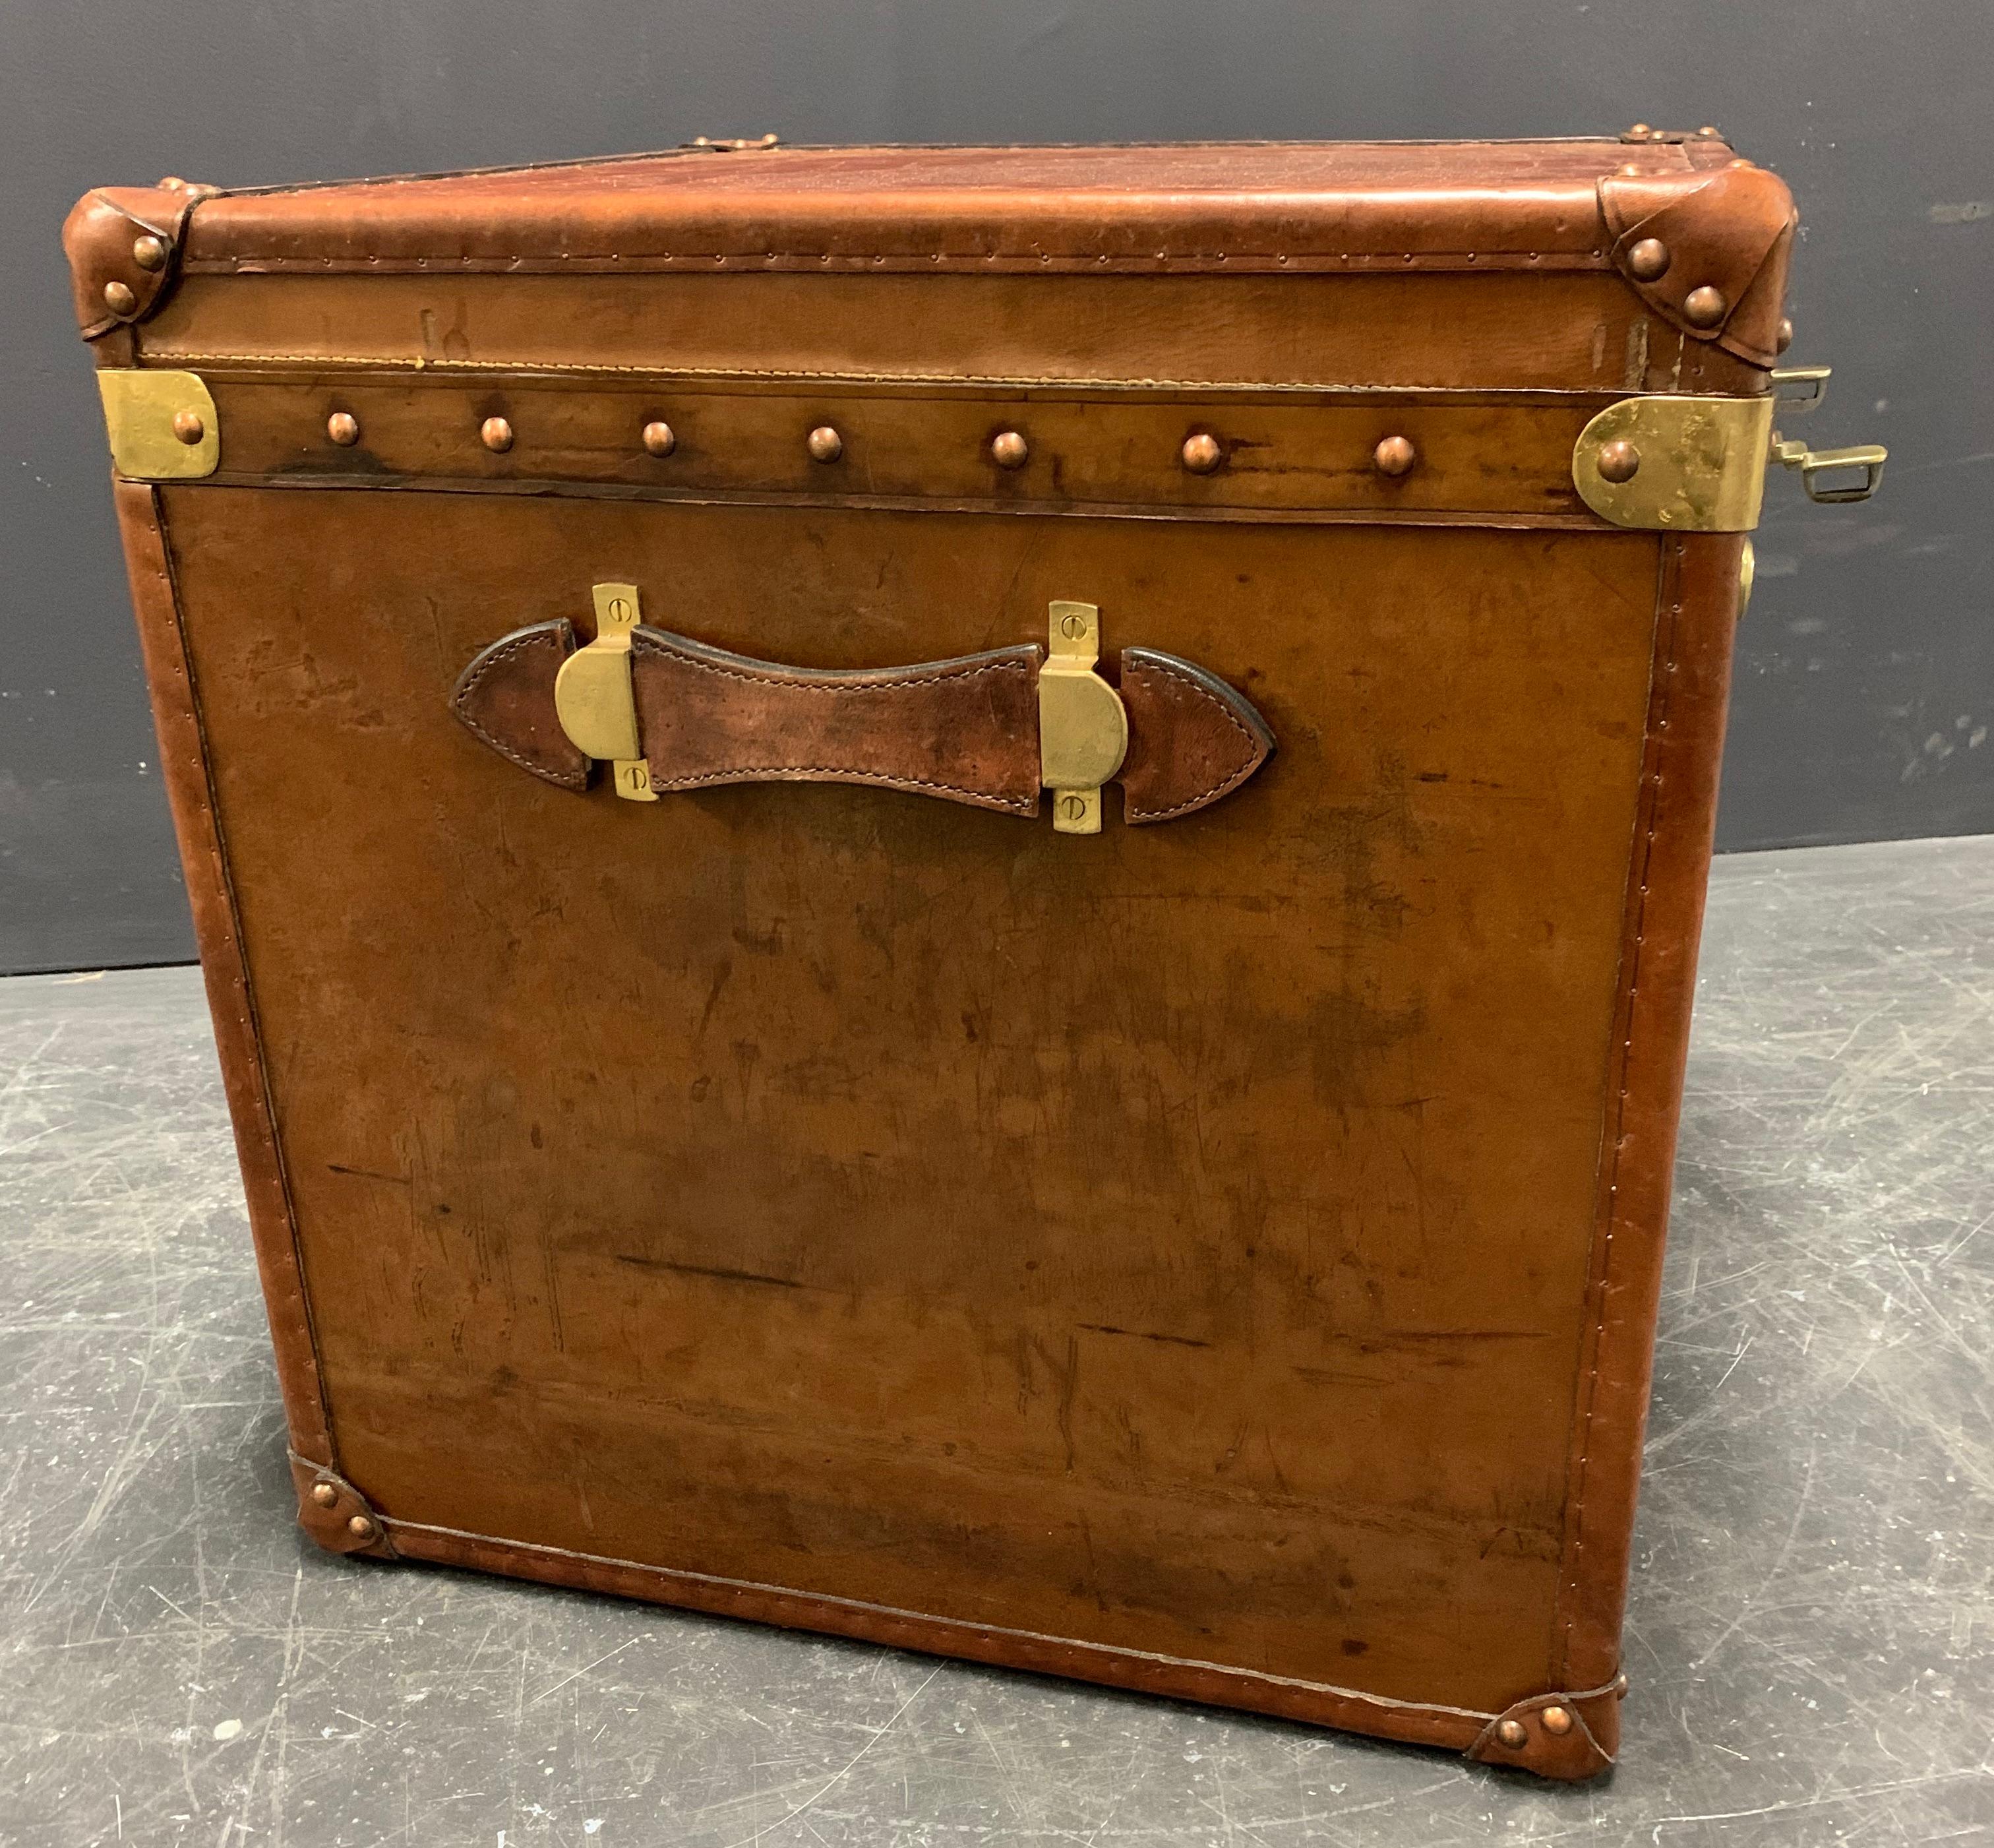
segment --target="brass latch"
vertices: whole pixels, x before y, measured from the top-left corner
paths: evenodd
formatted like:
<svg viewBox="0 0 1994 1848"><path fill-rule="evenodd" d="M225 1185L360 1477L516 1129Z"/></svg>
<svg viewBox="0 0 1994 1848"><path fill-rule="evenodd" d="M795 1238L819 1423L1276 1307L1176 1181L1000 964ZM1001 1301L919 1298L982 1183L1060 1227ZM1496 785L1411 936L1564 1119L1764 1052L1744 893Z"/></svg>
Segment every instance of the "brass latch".
<svg viewBox="0 0 1994 1848"><path fill-rule="evenodd" d="M1049 605L1049 653L1039 673L1038 687L1042 784L1051 790L1054 831L1077 835L1097 834L1101 828L1101 787L1121 770L1129 738L1125 710L1119 694L1095 672L1099 651L1099 617L1096 605L1055 599Z"/></svg>
<svg viewBox="0 0 1994 1848"><path fill-rule="evenodd" d="M588 757L610 761L617 795L637 801L656 801L648 761L641 754L632 677L632 635L640 620L638 589L633 584L601 583L591 587L598 626L595 638L561 663L553 690L557 715L570 741Z"/></svg>
<svg viewBox="0 0 1994 1848"><path fill-rule="evenodd" d="M1773 463L1800 471L1810 499L1828 504L1867 499L1879 482L1887 452L1879 445L1818 452L1782 438L1772 422L1778 406L1797 414L1821 402L1830 369L1821 366L1773 372L1772 393L1749 397L1656 395L1626 399L1601 411L1585 425L1574 449L1573 482L1588 507L1616 525L1639 530L1684 532L1749 533L1759 523L1766 468ZM1818 478L1855 468L1863 471L1862 479L1839 487L1821 485Z"/></svg>

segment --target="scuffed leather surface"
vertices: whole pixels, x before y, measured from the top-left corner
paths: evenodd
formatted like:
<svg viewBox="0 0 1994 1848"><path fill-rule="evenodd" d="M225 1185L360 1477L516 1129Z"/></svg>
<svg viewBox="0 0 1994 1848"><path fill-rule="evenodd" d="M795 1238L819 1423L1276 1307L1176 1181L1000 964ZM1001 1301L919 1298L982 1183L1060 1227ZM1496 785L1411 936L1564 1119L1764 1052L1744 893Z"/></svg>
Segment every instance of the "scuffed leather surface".
<svg viewBox="0 0 1994 1848"><path fill-rule="evenodd" d="M1787 262L1798 218L1790 190L1777 175L1747 163L1736 162L1709 173L1671 180L1613 175L1600 180L1601 211L1612 235L1612 259L1633 289L1683 334L1700 341L1715 341L1755 365L1770 368L1777 356L1777 327L1783 310ZM1636 243L1652 237L1667 245L1672 259L1663 275L1650 282L1635 278L1628 266L1628 254ZM1704 285L1718 289L1729 307L1722 322L1708 328L1692 325L1683 308L1688 293Z"/></svg>
<svg viewBox="0 0 1994 1848"><path fill-rule="evenodd" d="M1230 686L1190 663L1138 646L1122 653L1119 688L1129 722L1129 749L1119 777L1125 794L1124 815L1131 825L1168 820L1208 806L1239 787L1264 763L1276 746L1273 735L1255 708Z"/></svg>
<svg viewBox="0 0 1994 1848"><path fill-rule="evenodd" d="M1027 816L1036 814L1040 790L1036 672L1043 653L1036 645L1019 646L944 662L858 673L801 669L754 660L646 627L635 634L633 673L640 738L656 790L681 790L745 782L815 781L870 784Z"/></svg>
<svg viewBox="0 0 1994 1848"><path fill-rule="evenodd" d="M163 184L152 188L110 187L94 190L83 197L69 213L63 229L63 247L70 264L78 328L85 340L94 340L116 327L142 321L154 311L176 277L184 227L194 207L212 189ZM146 233L158 237L166 247L166 261L155 270L143 269L132 256L135 240ZM132 290L135 306L126 314L112 314L104 300L104 288L112 281L123 282Z"/></svg>
<svg viewBox="0 0 1994 1848"><path fill-rule="evenodd" d="M555 677L574 646L572 626L564 619L522 628L490 644L468 665L452 691L451 705L457 717L480 741L529 773L560 787L579 791L588 785L591 760L568 739L559 722L554 698Z"/></svg>

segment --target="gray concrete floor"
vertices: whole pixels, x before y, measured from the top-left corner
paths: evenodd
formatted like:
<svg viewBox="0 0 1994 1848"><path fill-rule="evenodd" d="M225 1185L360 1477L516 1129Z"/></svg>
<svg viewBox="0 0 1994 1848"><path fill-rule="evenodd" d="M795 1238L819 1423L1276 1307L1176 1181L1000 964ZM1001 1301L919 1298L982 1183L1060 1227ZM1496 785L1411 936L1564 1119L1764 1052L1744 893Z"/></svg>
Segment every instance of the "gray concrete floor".
<svg viewBox="0 0 1994 1848"><path fill-rule="evenodd" d="M1622 1767L1592 1787L1550 1788L1410 1748L650 1608L426 1569L331 1560L297 1535L260 1302L198 976L183 969L0 982L0 1840L8 1843L566 1844L1194 1844L1765 1843L1994 1842L1994 1401L1989 1360L1994 1296L1994 838L1736 857L1718 864L1698 1013L1626 1650L1631 1685Z"/></svg>

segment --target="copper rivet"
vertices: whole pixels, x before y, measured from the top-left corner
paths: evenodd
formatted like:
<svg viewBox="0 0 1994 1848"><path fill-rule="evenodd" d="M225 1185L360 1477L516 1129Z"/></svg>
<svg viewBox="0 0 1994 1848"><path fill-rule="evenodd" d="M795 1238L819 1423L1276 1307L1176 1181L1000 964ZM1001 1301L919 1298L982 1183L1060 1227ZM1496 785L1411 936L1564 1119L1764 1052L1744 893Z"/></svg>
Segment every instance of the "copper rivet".
<svg viewBox="0 0 1994 1848"><path fill-rule="evenodd" d="M481 427L481 441L488 449L495 453L502 453L510 450L514 442L513 431L508 420L500 416L485 419Z"/></svg>
<svg viewBox="0 0 1994 1848"><path fill-rule="evenodd" d="M844 446L841 437L835 428L825 424L812 429L807 437L807 447L811 458L821 464L838 461L843 453Z"/></svg>
<svg viewBox="0 0 1994 1848"><path fill-rule="evenodd" d="M669 423L662 420L654 420L645 423L642 431L642 443L646 451L653 457L661 458L670 456L677 447L677 435Z"/></svg>
<svg viewBox="0 0 1994 1848"><path fill-rule="evenodd" d="M327 428L329 438L335 445L350 447L358 441L361 434L361 427L357 418L348 412L337 411L328 417Z"/></svg>
<svg viewBox="0 0 1994 1848"><path fill-rule="evenodd" d="M1650 125L1644 122L1637 122L1632 126L1627 132L1628 139L1646 139L1652 132Z"/></svg>
<svg viewBox="0 0 1994 1848"><path fill-rule="evenodd" d="M374 1523L366 1515L357 1514L350 1517L347 1524L348 1531L357 1538L363 1540L372 1538L375 1531Z"/></svg>
<svg viewBox="0 0 1994 1848"><path fill-rule="evenodd" d="M1722 139L1720 129L1712 125L1705 125L1700 127L1697 132L1699 138L1708 139Z"/></svg>
<svg viewBox="0 0 1994 1848"><path fill-rule="evenodd" d="M175 413L172 425L173 434L183 444L190 447L199 444L206 434L204 422L198 413L190 410L183 410Z"/></svg>
<svg viewBox="0 0 1994 1848"><path fill-rule="evenodd" d="M1693 326L1706 328L1715 326L1723 320L1728 305L1722 293L1710 285L1702 285L1691 290L1684 301L1684 313Z"/></svg>
<svg viewBox="0 0 1994 1848"><path fill-rule="evenodd" d="M1633 478L1640 466L1640 456L1637 447L1626 439L1613 439L1602 446L1596 458L1596 468L1602 479L1619 485Z"/></svg>
<svg viewBox="0 0 1994 1848"><path fill-rule="evenodd" d="M1777 324L1775 338L1776 351L1783 354L1791 345L1794 334L1794 324L1790 317L1783 316Z"/></svg>
<svg viewBox="0 0 1994 1848"><path fill-rule="evenodd" d="M1512 1750L1521 1750L1528 1743L1528 1730L1521 1721L1513 1719L1506 1719L1500 1723L1496 1730L1498 1740L1505 1747Z"/></svg>
<svg viewBox="0 0 1994 1848"><path fill-rule="evenodd" d="M1561 1706L1552 1705L1542 1709L1540 1717L1544 1730L1555 1736L1562 1736L1571 1731L1573 1723L1573 1716L1568 1709Z"/></svg>
<svg viewBox="0 0 1994 1848"><path fill-rule="evenodd" d="M331 1483L322 1481L314 1485L310 1492L312 1500L318 1507L329 1508L334 1505L337 1500L337 1490Z"/></svg>
<svg viewBox="0 0 1994 1848"><path fill-rule="evenodd" d="M1015 469L1023 466L1029 458L1029 447L1024 435L1015 430L1004 430L993 437L989 446L992 459L1001 468Z"/></svg>
<svg viewBox="0 0 1994 1848"><path fill-rule="evenodd" d="M1631 246L1627 254L1629 271L1637 279L1651 283L1663 276L1669 267L1672 255L1666 244L1658 238L1644 238Z"/></svg>
<svg viewBox="0 0 1994 1848"><path fill-rule="evenodd" d="M132 246L133 260L141 269L149 272L157 271L163 266L167 252L164 242L156 236L145 235L135 238Z"/></svg>
<svg viewBox="0 0 1994 1848"><path fill-rule="evenodd" d="M122 316L131 314L137 306L135 294L130 286L121 280L113 280L105 285L103 290L103 298L107 306L114 314Z"/></svg>
<svg viewBox="0 0 1994 1848"><path fill-rule="evenodd" d="M1208 474L1217 469L1224 460L1223 451L1218 441L1208 433L1193 434L1184 441L1180 453L1183 465L1190 471L1198 474Z"/></svg>
<svg viewBox="0 0 1994 1848"><path fill-rule="evenodd" d="M1373 465L1378 473L1389 478L1403 478L1412 470L1417 459L1415 447L1407 437L1395 434L1384 438L1377 444L1373 454Z"/></svg>

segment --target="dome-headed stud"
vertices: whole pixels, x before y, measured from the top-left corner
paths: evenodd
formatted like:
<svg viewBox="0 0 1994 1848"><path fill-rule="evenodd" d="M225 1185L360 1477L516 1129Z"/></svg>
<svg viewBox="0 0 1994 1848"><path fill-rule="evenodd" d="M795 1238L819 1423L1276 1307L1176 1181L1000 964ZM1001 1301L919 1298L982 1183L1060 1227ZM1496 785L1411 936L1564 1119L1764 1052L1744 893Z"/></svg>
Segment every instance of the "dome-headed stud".
<svg viewBox="0 0 1994 1848"><path fill-rule="evenodd" d="M1729 306L1724 295L1714 286L1705 284L1691 290L1684 300L1684 314L1693 327L1706 329L1715 327L1724 320Z"/></svg>
<svg viewBox="0 0 1994 1848"><path fill-rule="evenodd" d="M510 450L514 442L514 434L509 422L502 417L494 416L484 420L480 430L480 438L485 447L493 453L503 453Z"/></svg>
<svg viewBox="0 0 1994 1848"><path fill-rule="evenodd" d="M347 1522L348 1531L357 1540L365 1541L375 1538L376 1531L375 1523L365 1514L355 1514Z"/></svg>
<svg viewBox="0 0 1994 1848"><path fill-rule="evenodd" d="M991 458L999 467L1013 471L1024 465L1029 458L1029 445L1026 438L1019 431L1008 430L999 433L992 439L989 447Z"/></svg>
<svg viewBox="0 0 1994 1848"><path fill-rule="evenodd" d="M1672 255L1667 245L1659 238L1650 237L1638 240L1627 251L1629 272L1639 280L1652 283L1662 276L1669 269Z"/></svg>
<svg viewBox="0 0 1994 1848"><path fill-rule="evenodd" d="M1410 472L1417 461L1417 451L1411 441L1402 435L1393 434L1379 441L1373 452L1372 462L1376 473L1389 478L1401 478Z"/></svg>
<svg viewBox="0 0 1994 1848"><path fill-rule="evenodd" d="M1194 474L1207 475L1218 469L1224 461L1224 452L1217 439L1208 433L1197 432L1187 437L1181 446L1180 458L1184 467Z"/></svg>
<svg viewBox="0 0 1994 1848"><path fill-rule="evenodd" d="M1496 1738L1504 1747L1513 1751L1522 1750L1528 1743L1529 1737L1527 1729L1521 1721L1515 1719L1505 1719L1496 1727Z"/></svg>
<svg viewBox="0 0 1994 1848"><path fill-rule="evenodd" d="M841 457L844 449L843 439L838 430L828 424L812 428L806 439L806 446L810 458L817 462L827 464L836 461Z"/></svg>
<svg viewBox="0 0 1994 1848"><path fill-rule="evenodd" d="M1610 483L1622 484L1634 478L1641 462L1638 447L1625 438L1616 438L1602 445L1596 458L1596 468L1602 478Z"/></svg>
<svg viewBox="0 0 1994 1848"><path fill-rule="evenodd" d="M175 414L172 422L173 434L179 441L190 447L202 443L206 434L204 421L199 413L191 410L183 409Z"/></svg>
<svg viewBox="0 0 1994 1848"><path fill-rule="evenodd" d="M336 411L327 418L327 430L330 441L340 447L351 447L358 442L361 434L361 427L356 417L346 411Z"/></svg>
<svg viewBox="0 0 1994 1848"><path fill-rule="evenodd" d="M337 1490L331 1482L321 1481L314 1485L310 1492L311 1499L317 1506L324 1508L331 1508L337 1501Z"/></svg>
<svg viewBox="0 0 1994 1848"><path fill-rule="evenodd" d="M1791 345L1794 336L1794 327L1791 317L1782 315L1777 324L1775 336L1776 352L1783 354Z"/></svg>
<svg viewBox="0 0 1994 1848"><path fill-rule="evenodd" d="M677 447L676 434L668 423L660 420L648 422L643 426L641 434L642 445L648 454L657 458L669 457Z"/></svg>
<svg viewBox="0 0 1994 1848"><path fill-rule="evenodd" d="M1551 1705L1543 1709L1540 1715L1540 1721L1546 1732L1554 1736L1562 1737L1571 1730L1574 1723L1574 1718L1569 1709L1561 1705Z"/></svg>
<svg viewBox="0 0 1994 1848"><path fill-rule="evenodd" d="M123 281L115 279L104 284L102 293L105 305L115 316L129 316L137 307L137 299L132 289Z"/></svg>
<svg viewBox="0 0 1994 1848"><path fill-rule="evenodd" d="M132 247L132 259L141 269L149 272L156 272L164 266L167 254L166 245L160 238L150 234L145 234L135 239Z"/></svg>

